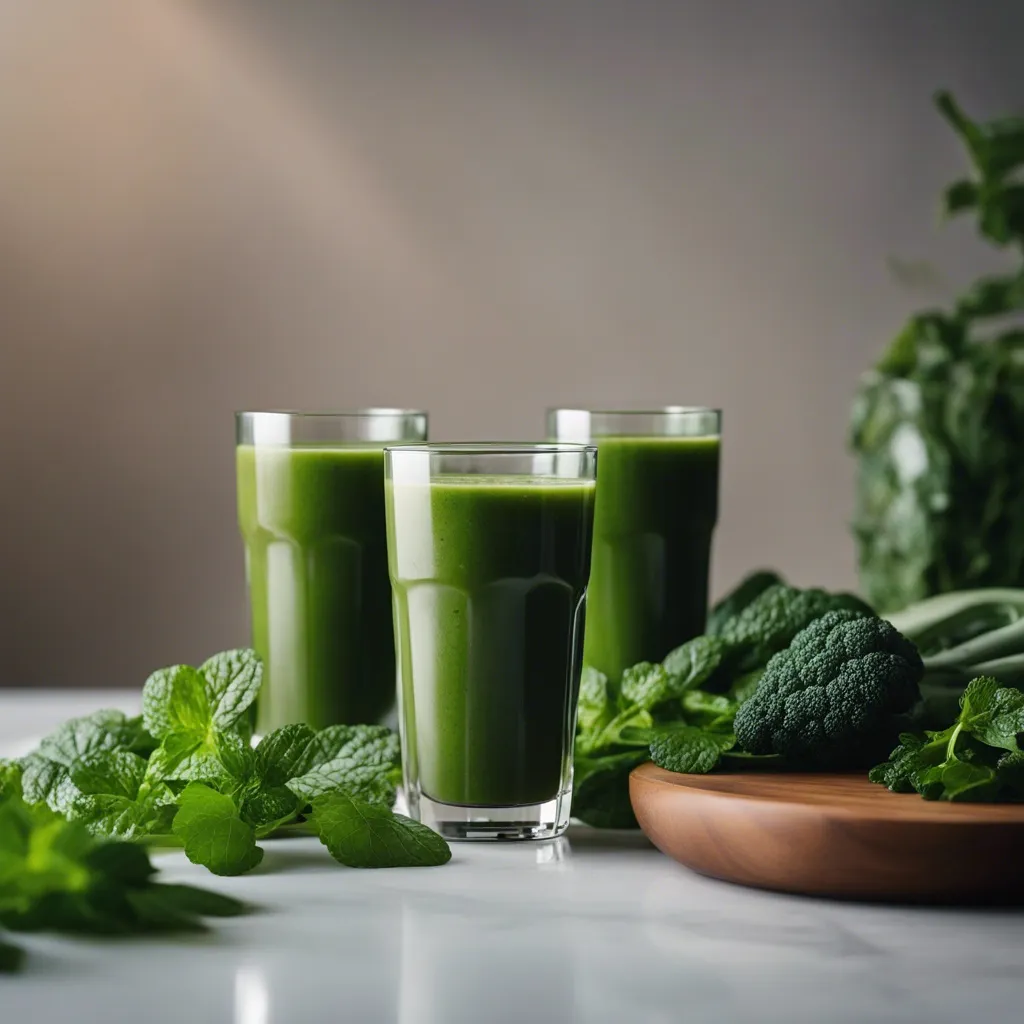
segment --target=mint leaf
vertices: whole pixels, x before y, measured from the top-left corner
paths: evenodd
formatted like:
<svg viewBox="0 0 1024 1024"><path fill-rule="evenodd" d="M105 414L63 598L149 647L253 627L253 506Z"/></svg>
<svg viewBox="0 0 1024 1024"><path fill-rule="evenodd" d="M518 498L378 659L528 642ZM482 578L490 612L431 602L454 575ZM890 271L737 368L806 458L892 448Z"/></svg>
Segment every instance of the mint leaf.
<svg viewBox="0 0 1024 1024"><path fill-rule="evenodd" d="M641 662L625 670L622 677L620 692L621 703L624 708L632 705L648 711L667 698L671 677L661 664L654 664L647 662Z"/></svg>
<svg viewBox="0 0 1024 1024"><path fill-rule="evenodd" d="M195 668L185 665L178 665L156 671L147 679L143 689L143 718L147 730L158 740L177 733L196 737L197 744L205 736L211 723L211 712L203 675Z"/></svg>
<svg viewBox="0 0 1024 1024"><path fill-rule="evenodd" d="M577 720L579 731L588 733L598 731L612 716L608 679L605 674L589 666L584 666L581 675Z"/></svg>
<svg viewBox="0 0 1024 1024"><path fill-rule="evenodd" d="M696 689L683 694L682 707L687 723L714 731L732 732L732 722L740 704L725 694L712 694Z"/></svg>
<svg viewBox="0 0 1024 1024"><path fill-rule="evenodd" d="M431 866L444 864L450 860L452 852L443 838L426 826L409 818L339 792L325 794L313 801L311 820L322 842L337 861L348 866L369 868Z"/></svg>
<svg viewBox="0 0 1024 1024"><path fill-rule="evenodd" d="M127 839L155 833L169 833L175 795L163 781L151 780L146 760L128 751L102 751L80 759L69 769L69 783L76 789L64 814L70 819L81 821L94 834L112 838Z"/></svg>
<svg viewBox="0 0 1024 1024"><path fill-rule="evenodd" d="M206 681L206 693L212 712L212 724L215 729L225 731L234 727L256 699L262 683L263 673L262 661L252 649L237 649L223 652L215 655L202 664L199 670Z"/></svg>
<svg viewBox="0 0 1024 1024"><path fill-rule="evenodd" d="M173 833L183 841L186 856L191 862L205 866L212 872L219 875L237 875L252 869L262 860L263 852L256 844L255 832L249 824L242 820L232 798L222 794L201 783L193 782L186 787L179 797L178 810L173 822Z"/></svg>
<svg viewBox="0 0 1024 1024"><path fill-rule="evenodd" d="M68 766L48 760L37 753L32 753L22 760L22 788L26 801L33 804L43 803L57 813L68 813L78 791L70 781Z"/></svg>
<svg viewBox="0 0 1024 1024"><path fill-rule="evenodd" d="M69 720L41 741L37 753L46 759L66 766L83 757L101 750L126 749L145 754L151 750L155 744L145 730L141 718L128 718L119 710L100 710L89 715Z"/></svg>
<svg viewBox="0 0 1024 1024"><path fill-rule="evenodd" d="M255 751L255 771L273 785L281 785L289 780L305 773L331 755L323 753L316 731L306 724L294 724L280 727L262 738ZM326 744L332 750L334 741L328 740Z"/></svg>
<svg viewBox="0 0 1024 1024"><path fill-rule="evenodd" d="M70 780L70 767L85 758L106 751L124 750L147 755L156 743L145 729L141 718L127 718L121 711L101 710L90 715L70 720L42 740L38 749L22 760L22 786L25 798L30 803L46 803L52 810L67 814L78 791Z"/></svg>
<svg viewBox="0 0 1024 1024"><path fill-rule="evenodd" d="M651 759L660 767L673 772L702 774L712 771L717 765L723 752L731 749L735 743L735 737L731 734L718 734L690 726L676 726L658 735L652 740L650 749Z"/></svg>
<svg viewBox="0 0 1024 1024"><path fill-rule="evenodd" d="M162 740L161 771L168 780L219 782L234 775L238 763L225 767L222 758L226 736L235 735L247 741L250 733L246 713L257 695L262 679L262 664L254 651L242 649L216 654L198 669L180 665L157 671L146 682L143 692L143 715L146 726L153 735ZM228 754L237 753L239 744L234 744Z"/></svg>
<svg viewBox="0 0 1024 1024"><path fill-rule="evenodd" d="M1019 690L1006 687L997 689L990 699L984 716L980 716L968 726L973 736L987 745L1010 751L1018 750L1018 735L1024 732L1024 693Z"/></svg>
<svg viewBox="0 0 1024 1024"><path fill-rule="evenodd" d="M703 635L694 638L673 650L662 662L663 666L672 679L670 687L671 695L678 696L690 689L701 686L722 666L732 649L730 644L719 636Z"/></svg>
<svg viewBox="0 0 1024 1024"><path fill-rule="evenodd" d="M341 726L327 727L318 734L306 762L315 765L304 774L287 781L288 789L303 800L310 801L328 792L341 789L358 799L390 808L395 800L395 770L399 764L400 750L397 734L382 726Z"/></svg>
<svg viewBox="0 0 1024 1024"><path fill-rule="evenodd" d="M646 746L648 742L647 731L653 727L654 721L650 712L645 709L631 705L613 717L599 732L579 735L576 741L576 749L581 756L596 756L610 752L617 746Z"/></svg>
<svg viewBox="0 0 1024 1024"><path fill-rule="evenodd" d="M383 770L380 766L355 764L343 758L328 763L287 784L290 791L305 802L310 802L323 794L340 791L360 800L382 807L391 808L396 800L396 786L386 766Z"/></svg>
<svg viewBox="0 0 1024 1024"><path fill-rule="evenodd" d="M143 847L129 843L100 841L89 835L79 823L66 821L43 805L28 805L16 794L8 792L0 799L0 925L12 929L113 934L202 928L201 917L243 912L244 906L226 897L178 886L164 887L152 881L155 871ZM19 960L18 950L0 941L0 969L13 969Z"/></svg>
<svg viewBox="0 0 1024 1024"><path fill-rule="evenodd" d="M973 680L967 685L960 701L961 710L960 719L961 724L969 727L972 721L990 713L992 702L999 687L997 681L990 677L980 677Z"/></svg>
<svg viewBox="0 0 1024 1024"><path fill-rule="evenodd" d="M72 783L83 794L102 794L117 795L133 799L138 796L139 789L146 775L147 764L146 760L128 751L104 751L81 758L71 766L69 774Z"/></svg>
<svg viewBox="0 0 1024 1024"><path fill-rule="evenodd" d="M0 758L0 801L8 796L21 795L22 791L22 768L17 762Z"/></svg>

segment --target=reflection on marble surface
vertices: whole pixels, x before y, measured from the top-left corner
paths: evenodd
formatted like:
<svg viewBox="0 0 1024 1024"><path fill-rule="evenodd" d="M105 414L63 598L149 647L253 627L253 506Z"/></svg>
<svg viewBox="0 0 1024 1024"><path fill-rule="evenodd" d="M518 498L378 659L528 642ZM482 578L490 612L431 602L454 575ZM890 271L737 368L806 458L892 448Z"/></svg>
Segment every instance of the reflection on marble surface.
<svg viewBox="0 0 1024 1024"><path fill-rule="evenodd" d="M207 935L127 941L26 936L30 956L24 976L0 980L0 1022L104 1024L283 1024L434 1024L552 1022L579 1024L729 1024L746 1020L764 1024L860 1024L877 1021L911 1024L1016 1019L1024 994L1024 913L868 906L797 898L733 887L695 876L661 855L640 836L571 828L566 838L545 844L456 844L451 864L440 868L362 871L339 868L314 839L270 842L261 867L246 877L219 880L173 852L156 855L164 880L214 887L256 905L253 916L216 921ZM38 735L78 710L13 702L0 697L0 744L26 727Z"/></svg>
<svg viewBox="0 0 1024 1024"><path fill-rule="evenodd" d="M270 998L267 983L262 970L258 967L243 965L235 971L235 1001L234 1024L271 1024Z"/></svg>

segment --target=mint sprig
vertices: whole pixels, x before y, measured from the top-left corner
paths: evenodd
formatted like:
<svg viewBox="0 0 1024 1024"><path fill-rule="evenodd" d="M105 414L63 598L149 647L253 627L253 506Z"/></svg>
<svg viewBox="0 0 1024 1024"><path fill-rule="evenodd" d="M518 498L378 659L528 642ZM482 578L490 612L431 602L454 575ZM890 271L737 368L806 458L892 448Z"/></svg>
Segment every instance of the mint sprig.
<svg viewBox="0 0 1024 1024"><path fill-rule="evenodd" d="M81 823L68 821L44 805L24 802L16 768L8 764L0 765L0 928L15 931L48 931L118 935L152 932L205 930L204 917L237 915L246 911L245 905L228 897L182 885L165 886L154 881L155 871L144 848L132 843L97 839ZM0 971L16 971L23 959L23 951L0 934Z"/></svg>
<svg viewBox="0 0 1024 1024"><path fill-rule="evenodd" d="M250 711L262 682L262 664L253 650L227 650L196 667L179 665L153 672L143 687L143 716L131 719L116 711L102 711L64 724L18 765L28 802L43 804L96 836L181 846L189 859L219 875L240 875L259 864L264 854L258 843L283 829L316 833L332 853L362 843L359 854L336 858L351 866L411 866L435 862L447 845L438 837L408 842L409 836L421 837L421 827L391 812L400 775L398 737L390 729L372 725L336 725L317 731L304 724L283 726L251 745ZM338 823L323 811L318 817L311 807L323 797L344 798L348 814L357 807L356 832L343 841L338 838ZM326 838L319 828L329 819L331 831ZM429 855L423 853L423 843L433 844Z"/></svg>
<svg viewBox="0 0 1024 1024"><path fill-rule="evenodd" d="M955 721L946 729L915 734L905 733L887 761L870 769L869 778L895 792L916 792L926 799L956 801L1024 801L1024 754L1020 745L1024 737L1024 692L1012 687L1001 687L992 677L978 677L969 683L960 699L960 711Z"/></svg>

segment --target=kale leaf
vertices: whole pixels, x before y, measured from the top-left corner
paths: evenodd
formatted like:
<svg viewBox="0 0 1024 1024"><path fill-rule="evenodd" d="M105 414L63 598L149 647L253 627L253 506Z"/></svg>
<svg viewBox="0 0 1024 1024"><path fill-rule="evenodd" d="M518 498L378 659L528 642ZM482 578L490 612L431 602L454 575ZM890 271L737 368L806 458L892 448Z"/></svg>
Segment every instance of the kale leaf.
<svg viewBox="0 0 1024 1024"><path fill-rule="evenodd" d="M1016 267L1007 275L979 278L951 308L915 313L861 383L851 414L850 445L858 460L854 529L862 584L872 603L882 612L896 611L931 595L978 588L1019 586L1024 580L1024 464L1019 456L1024 442L1024 333L1016 321L1024 307L1024 270L1019 259L1024 245L1024 118L1000 118L981 124L970 119L947 92L935 97L939 109L967 147L972 176L950 185L942 201L946 215L974 214L980 234L999 247L1014 246Z"/></svg>

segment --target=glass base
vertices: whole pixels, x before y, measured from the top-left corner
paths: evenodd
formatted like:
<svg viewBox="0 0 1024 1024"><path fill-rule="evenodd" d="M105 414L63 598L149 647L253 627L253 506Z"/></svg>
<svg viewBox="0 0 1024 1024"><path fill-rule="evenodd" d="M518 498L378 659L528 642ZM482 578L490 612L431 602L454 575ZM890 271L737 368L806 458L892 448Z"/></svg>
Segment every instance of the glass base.
<svg viewBox="0 0 1024 1024"><path fill-rule="evenodd" d="M410 816L428 826L449 841L503 841L548 840L561 836L568 826L571 795L570 788L552 800L543 803L519 806L487 807L446 804L431 799L422 794L411 792L405 794Z"/></svg>

